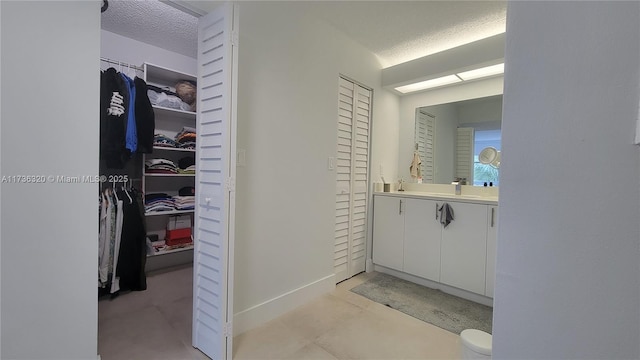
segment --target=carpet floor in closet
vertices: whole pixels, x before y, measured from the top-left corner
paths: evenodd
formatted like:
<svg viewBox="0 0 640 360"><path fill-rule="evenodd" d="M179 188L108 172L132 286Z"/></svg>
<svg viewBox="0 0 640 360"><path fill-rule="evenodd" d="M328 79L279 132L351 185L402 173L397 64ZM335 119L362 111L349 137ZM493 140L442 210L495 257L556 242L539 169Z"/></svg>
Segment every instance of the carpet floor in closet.
<svg viewBox="0 0 640 360"><path fill-rule="evenodd" d="M233 359L460 359L460 343L459 336L353 293L349 290L367 280L372 275L364 273L337 285L336 289L259 327L234 337L233 342ZM148 276L148 290L123 294L114 299L101 299L98 304L99 312L98 350L102 360L145 359L209 359L191 346L192 282L192 267L186 267Z"/></svg>

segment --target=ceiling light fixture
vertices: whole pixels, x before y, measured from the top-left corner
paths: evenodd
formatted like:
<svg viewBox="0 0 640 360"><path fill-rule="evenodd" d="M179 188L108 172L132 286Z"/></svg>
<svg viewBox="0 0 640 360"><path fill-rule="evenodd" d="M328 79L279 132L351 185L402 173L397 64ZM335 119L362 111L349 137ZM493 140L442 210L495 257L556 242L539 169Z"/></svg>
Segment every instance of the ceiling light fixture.
<svg viewBox="0 0 640 360"><path fill-rule="evenodd" d="M396 87L395 90L404 94L417 91L448 85L459 82L472 80L502 74L504 71L504 63L493 65L481 68L458 73L424 81Z"/></svg>
<svg viewBox="0 0 640 360"><path fill-rule="evenodd" d="M462 81L462 80L455 75L450 75L442 77L433 79L419 82L398 87L394 89L402 93L407 93L446 85L451 84Z"/></svg>
<svg viewBox="0 0 640 360"><path fill-rule="evenodd" d="M504 73L504 63L494 65L472 70L459 73L456 75L464 81L500 74Z"/></svg>

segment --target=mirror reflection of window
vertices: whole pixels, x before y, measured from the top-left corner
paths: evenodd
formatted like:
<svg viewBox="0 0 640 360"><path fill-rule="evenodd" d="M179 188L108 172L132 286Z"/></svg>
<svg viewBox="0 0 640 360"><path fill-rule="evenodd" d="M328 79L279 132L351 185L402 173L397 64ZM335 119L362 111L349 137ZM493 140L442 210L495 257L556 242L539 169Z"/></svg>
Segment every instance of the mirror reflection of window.
<svg viewBox="0 0 640 360"><path fill-rule="evenodd" d="M497 186L498 182L498 173L496 169L478 166L477 155L485 144L476 146L475 136L468 136L462 140L459 128L470 128L474 133L494 130L493 136L498 140L501 126L502 112L502 95L492 95L479 98L468 99L447 103L416 107L413 120L411 138L406 138L401 134L401 160L403 167L401 176L409 176L416 144L423 167L421 169L424 183L449 184L457 178L466 178L468 185L483 185L485 179ZM433 149L422 148L427 134L426 123L428 119L433 119L432 143ZM478 135L478 141L485 141L483 135ZM489 143L494 145L499 150L500 146L494 143ZM479 177L475 174L483 172ZM414 177L410 181L417 182Z"/></svg>
<svg viewBox="0 0 640 360"><path fill-rule="evenodd" d="M435 116L428 113L422 109L418 109L417 114L415 127L415 135L416 149L421 160L421 168L422 182L430 184L434 183L434 148L435 126Z"/></svg>
<svg viewBox="0 0 640 360"><path fill-rule="evenodd" d="M463 180L465 185L472 185L474 182L474 163L475 131L474 127L458 127L456 133L456 148L455 152L456 156L456 167L455 178L451 181Z"/></svg>
<svg viewBox="0 0 640 360"><path fill-rule="evenodd" d="M497 130L475 130L474 155L474 185L483 186L484 183L492 182L494 186L499 186L499 169L488 164L483 164L479 161L478 156L482 150L488 147L492 147L501 152L501 132L498 128Z"/></svg>

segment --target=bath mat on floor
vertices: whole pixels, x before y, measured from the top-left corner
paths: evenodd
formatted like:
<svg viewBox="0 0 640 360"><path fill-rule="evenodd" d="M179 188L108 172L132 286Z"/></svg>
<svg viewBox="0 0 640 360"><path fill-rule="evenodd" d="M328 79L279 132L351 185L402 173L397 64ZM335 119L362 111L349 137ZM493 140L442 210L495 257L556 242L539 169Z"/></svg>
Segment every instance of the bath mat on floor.
<svg viewBox="0 0 640 360"><path fill-rule="evenodd" d="M465 329L478 329L492 334L492 308L436 290L419 285L382 273L377 273L374 277L350 290L367 298L454 333L458 334Z"/></svg>

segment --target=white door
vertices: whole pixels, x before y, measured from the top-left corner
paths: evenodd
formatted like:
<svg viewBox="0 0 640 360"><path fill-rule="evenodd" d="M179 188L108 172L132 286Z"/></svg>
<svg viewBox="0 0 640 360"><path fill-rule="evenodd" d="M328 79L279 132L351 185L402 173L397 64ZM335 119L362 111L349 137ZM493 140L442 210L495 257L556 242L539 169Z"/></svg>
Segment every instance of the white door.
<svg viewBox="0 0 640 360"><path fill-rule="evenodd" d="M373 233L373 262L378 265L401 271L404 269L404 236L405 212L406 199L388 196L374 196Z"/></svg>
<svg viewBox="0 0 640 360"><path fill-rule="evenodd" d="M454 220L442 230L441 251L441 272L440 276L441 282L453 286L479 294L485 294L486 248L487 224L487 205L448 202L453 209Z"/></svg>
<svg viewBox="0 0 640 360"><path fill-rule="evenodd" d="M192 344L212 359L231 359L232 345L232 320L234 219L235 203L235 166L237 51L237 32L233 27L237 22L237 12L232 4L224 4L199 20L198 32L197 133L196 189L194 271L193 316Z"/></svg>
<svg viewBox="0 0 640 360"><path fill-rule="evenodd" d="M420 199L404 199L406 206L404 206L405 221L404 226L404 256L403 271L408 273L414 275L438 282L440 281L440 247L442 230L442 226L438 218L438 207L443 203L432 200Z"/></svg>
<svg viewBox="0 0 640 360"><path fill-rule="evenodd" d="M343 78L339 77L338 137L336 161L336 198L334 271L337 283L365 270L366 246L368 173L369 169L369 145L372 91Z"/></svg>

